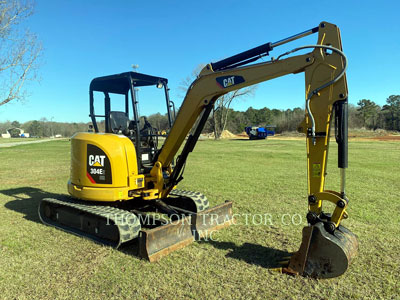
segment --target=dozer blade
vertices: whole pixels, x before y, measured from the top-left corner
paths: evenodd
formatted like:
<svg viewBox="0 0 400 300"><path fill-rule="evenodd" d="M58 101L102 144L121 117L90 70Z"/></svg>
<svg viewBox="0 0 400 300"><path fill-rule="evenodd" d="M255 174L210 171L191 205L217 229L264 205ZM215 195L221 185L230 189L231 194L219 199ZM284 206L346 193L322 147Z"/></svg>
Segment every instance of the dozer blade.
<svg viewBox="0 0 400 300"><path fill-rule="evenodd" d="M197 214L192 216L192 231L194 236L196 240L203 238L211 237L212 232L223 228L229 226L234 222L233 218L232 205L232 201L226 201L225 203L221 204Z"/></svg>
<svg viewBox="0 0 400 300"><path fill-rule="evenodd" d="M139 256L152 262L156 261L172 252L182 248L194 241L191 229L191 216L188 216L182 219L174 221L171 223L147 230L141 230L139 234Z"/></svg>
<svg viewBox="0 0 400 300"><path fill-rule="evenodd" d="M196 214L194 213L182 219L174 221L166 225L147 230L143 228L139 234L139 256L152 262L156 261L174 251L182 248L196 240L211 235L211 232L222 228L231 225L233 221L232 202L229 201L215 207L208 209Z"/></svg>
<svg viewBox="0 0 400 300"><path fill-rule="evenodd" d="M345 272L358 250L358 242L356 236L346 228L342 226L338 227L332 235L325 230L323 223L320 222L312 226L303 227L303 236L301 245L299 250L291 257L288 268L284 269L284 272L317 278L331 278L339 276Z"/></svg>

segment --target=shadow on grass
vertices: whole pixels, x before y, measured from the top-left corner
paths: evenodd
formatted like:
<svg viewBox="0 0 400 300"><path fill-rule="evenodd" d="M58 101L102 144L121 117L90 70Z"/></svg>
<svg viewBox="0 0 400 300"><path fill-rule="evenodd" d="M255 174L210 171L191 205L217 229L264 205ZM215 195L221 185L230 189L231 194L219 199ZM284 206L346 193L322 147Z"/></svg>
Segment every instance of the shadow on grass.
<svg viewBox="0 0 400 300"><path fill-rule="evenodd" d="M60 195L47 192L37 188L29 187L19 187L21 188L16 188L4 190L0 190L0 194L16 198L8 202L4 205L6 208L23 214L25 219L36 222L41 223L38 214L38 208L40 200L44 198L54 198Z"/></svg>
<svg viewBox="0 0 400 300"><path fill-rule="evenodd" d="M0 194L15 198L4 204L6 208L22 214L23 214L25 219L31 221L39 223L44 225L40 220L38 213L39 202L44 198L59 198L61 194L50 193L38 188L28 187L22 187L18 188L4 190L0 190ZM135 240L124 244L117 249L124 253L138 257L138 251L139 247L136 238ZM103 244L95 240L88 238L96 243Z"/></svg>
<svg viewBox="0 0 400 300"><path fill-rule="evenodd" d="M216 248L224 250L230 250L226 256L232 258L244 261L250 264L258 265L265 268L277 268L282 266L277 263L291 254L288 252L255 244L245 243L239 246L231 242L211 241L213 240L206 241L202 240L198 243L210 244ZM29 187L22 187L18 188L4 190L0 190L0 194L15 198L4 205L6 208L17 212L23 214L25 219L42 224L38 215L38 209L40 200L44 198L56 198L61 196L58 194L50 193L37 188ZM138 253L139 247L137 239L122 245L118 249L123 253L137 257L139 257Z"/></svg>
<svg viewBox="0 0 400 300"><path fill-rule="evenodd" d="M253 141L264 141L268 140L268 138L262 139L252 139L241 137L243 138L233 138L229 140L234 141L243 141L241 142L246 141L246 142Z"/></svg>
<svg viewBox="0 0 400 300"><path fill-rule="evenodd" d="M257 265L269 269L278 268L283 266L279 262L287 259L291 254L289 252L276 249L269 247L265 247L260 245L249 243L245 243L239 246L234 243L230 242L212 241L200 241L200 243L204 243L211 244L213 247L224 250L230 250L226 257L237 259L243 261L247 263Z"/></svg>
<svg viewBox="0 0 400 300"><path fill-rule="evenodd" d="M250 139L248 138L237 138L233 139L230 140L234 141L250 141Z"/></svg>

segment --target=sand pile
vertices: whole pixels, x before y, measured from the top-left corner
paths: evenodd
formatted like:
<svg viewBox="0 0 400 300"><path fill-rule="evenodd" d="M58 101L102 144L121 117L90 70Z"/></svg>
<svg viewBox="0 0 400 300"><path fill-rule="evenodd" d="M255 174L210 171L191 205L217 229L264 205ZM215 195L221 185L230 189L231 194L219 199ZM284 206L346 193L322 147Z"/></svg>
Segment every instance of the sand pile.
<svg viewBox="0 0 400 300"><path fill-rule="evenodd" d="M226 139L237 138L237 136L229 131L227 130L225 130L221 133L220 138L222 139ZM207 134L208 138L215 138L214 132Z"/></svg>
<svg viewBox="0 0 400 300"><path fill-rule="evenodd" d="M224 130L221 134L221 138L223 139L236 138L236 135L227 130Z"/></svg>

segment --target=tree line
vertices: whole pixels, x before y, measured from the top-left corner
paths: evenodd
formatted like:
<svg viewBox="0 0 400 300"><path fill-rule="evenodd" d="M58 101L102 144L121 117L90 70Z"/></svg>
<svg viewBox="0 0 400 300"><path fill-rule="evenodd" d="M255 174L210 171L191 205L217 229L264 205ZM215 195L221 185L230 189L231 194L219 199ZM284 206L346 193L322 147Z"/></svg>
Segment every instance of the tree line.
<svg viewBox="0 0 400 300"><path fill-rule="evenodd" d="M30 121L23 123L16 121L8 121L0 123L0 132L3 133L12 128L18 128L22 129L32 137L49 137L59 135L63 137L71 137L74 133L79 132L83 132L88 131L89 125L92 123L70 123L58 122L50 121L45 118L41 118L43 119ZM19 134L19 130L13 129L9 131L12 137L17 137Z"/></svg>
<svg viewBox="0 0 400 300"><path fill-rule="evenodd" d="M225 105L218 105L217 108L208 119L204 129L205 133L214 132L217 138L223 130L228 130L235 134L243 132L246 126L264 126L271 125L276 126L275 131L278 133L296 131L300 123L303 121L305 114L304 108L297 107L293 109L282 110L265 108L257 109L250 107L245 111L236 111ZM349 104L348 108L349 114L349 128L353 129L358 128L363 128L371 130L381 129L395 131L400 131L400 95L391 95L386 100L386 105L380 106L373 101L368 99L363 99L358 101L357 105ZM148 117L150 123L163 130L168 130L167 116L158 113Z"/></svg>
<svg viewBox="0 0 400 300"><path fill-rule="evenodd" d="M243 132L246 126L259 126L274 125L277 133L296 131L298 126L304 118L305 112L303 108L298 108L283 110L265 108L257 109L250 107L245 111L235 111L234 109L224 106L219 106L208 119L203 131L205 133L217 132L217 138L223 130L228 130L235 134ZM392 95L387 98L385 105L380 106L371 100L367 99L358 100L357 106L349 104L349 128L364 128L372 130L381 129L396 131L400 131L400 95ZM30 134L30 136L47 137L58 135L65 137L71 137L74 133L88 131L90 123L65 123L50 121L45 118L38 120L29 121L21 124L17 121L8 121L0 123L0 132L5 133L8 129L16 127L22 129ZM146 117L151 125L159 131L168 130L169 128L167 115L157 113ZM99 123L100 130L104 130L104 121ZM11 132L15 137L18 132Z"/></svg>
<svg viewBox="0 0 400 300"><path fill-rule="evenodd" d="M366 128L375 130L379 128L389 130L400 131L400 95L390 95L386 100L386 104L381 107L374 102L368 99L363 99L358 102L358 109L359 119L360 125Z"/></svg>

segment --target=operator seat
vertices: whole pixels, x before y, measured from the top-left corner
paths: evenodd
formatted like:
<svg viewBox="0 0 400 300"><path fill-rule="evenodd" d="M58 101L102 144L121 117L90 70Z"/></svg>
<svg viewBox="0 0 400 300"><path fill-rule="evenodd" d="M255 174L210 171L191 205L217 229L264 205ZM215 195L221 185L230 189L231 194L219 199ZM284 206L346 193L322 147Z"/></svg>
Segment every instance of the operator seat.
<svg viewBox="0 0 400 300"><path fill-rule="evenodd" d="M128 135L129 133L129 129L128 131L130 121L129 118L125 112L119 111L111 111L109 115L109 129L114 133Z"/></svg>

